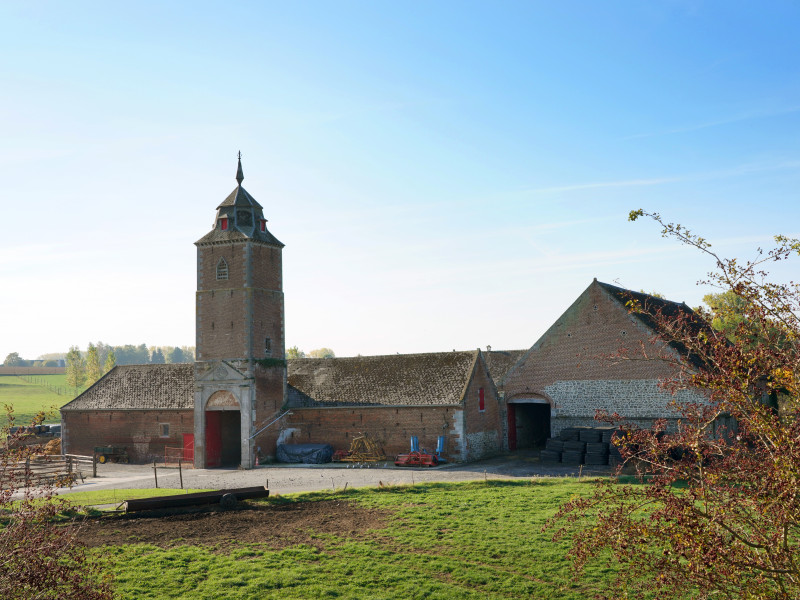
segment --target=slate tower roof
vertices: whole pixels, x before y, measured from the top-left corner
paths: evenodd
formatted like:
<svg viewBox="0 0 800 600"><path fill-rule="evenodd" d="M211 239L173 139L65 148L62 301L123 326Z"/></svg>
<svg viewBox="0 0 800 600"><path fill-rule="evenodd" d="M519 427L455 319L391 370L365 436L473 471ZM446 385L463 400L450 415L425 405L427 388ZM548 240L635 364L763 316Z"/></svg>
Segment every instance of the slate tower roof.
<svg viewBox="0 0 800 600"><path fill-rule="evenodd" d="M237 187L218 205L213 230L194 243L200 245L241 241L253 241L272 246L283 247L282 243L269 232L266 226L267 220L264 216L262 207L249 192L243 188L242 183L244 178L241 160L241 153L239 153L236 177Z"/></svg>

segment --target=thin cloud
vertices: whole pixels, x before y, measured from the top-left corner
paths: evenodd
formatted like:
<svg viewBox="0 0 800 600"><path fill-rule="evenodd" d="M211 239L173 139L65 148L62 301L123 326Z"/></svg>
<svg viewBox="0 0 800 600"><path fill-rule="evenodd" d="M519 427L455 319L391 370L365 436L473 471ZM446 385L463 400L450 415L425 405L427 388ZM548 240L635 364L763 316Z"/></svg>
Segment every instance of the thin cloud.
<svg viewBox="0 0 800 600"><path fill-rule="evenodd" d="M553 193L584 190L590 189L647 186L659 185L679 181L684 178L679 177L665 177L667 178L638 179L604 182L595 182L583 184L576 184L525 190L530 193Z"/></svg>
<svg viewBox="0 0 800 600"><path fill-rule="evenodd" d="M731 168L698 173L675 176L645 179L637 179L603 182L593 182L582 184L575 184L523 190L524 193L555 193L608 188L619 188L641 186L652 186L680 182L728 178L753 173L782 170L795 170L800 169L800 160L784 160L779 162L767 163L749 163L735 166Z"/></svg>
<svg viewBox="0 0 800 600"><path fill-rule="evenodd" d="M754 111L733 117L711 121L703 123L679 127L657 132L651 132L631 135L621 138L622 141L686 133L705 129L750 120L768 118L800 112L800 106L783 109Z"/></svg>

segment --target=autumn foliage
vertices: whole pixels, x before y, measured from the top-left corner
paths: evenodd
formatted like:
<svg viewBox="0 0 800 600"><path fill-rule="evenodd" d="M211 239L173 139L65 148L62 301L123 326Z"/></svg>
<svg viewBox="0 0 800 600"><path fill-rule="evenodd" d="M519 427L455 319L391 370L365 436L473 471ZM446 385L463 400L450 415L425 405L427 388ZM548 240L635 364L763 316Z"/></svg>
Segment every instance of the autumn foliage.
<svg viewBox="0 0 800 600"><path fill-rule="evenodd" d="M0 598L7 600L65 599L70 600L106 600L112 597L110 586L78 540L80 525L78 521L65 519L64 515L72 510L66 502L54 495L55 486L68 483L60 480L39 481L31 467L37 461L48 460L43 448L24 444L24 427L10 434L13 416L7 406L9 425L2 432L5 439L0 454ZM44 415L40 414L34 420L34 425L40 424Z"/></svg>
<svg viewBox="0 0 800 600"><path fill-rule="evenodd" d="M628 470L635 470L639 484L624 485L612 480L599 481L591 497L574 500L562 508L549 527L556 527L556 537L569 536L574 540L571 556L580 567L590 560L608 560L620 566L616 588L601 597L640 597L646 592L657 598L718 598L785 599L800 597L800 325L800 286L794 282L782 283L772 281L767 267L800 254L799 240L776 236L775 247L746 262L718 257L707 241L681 226L664 222L659 215L635 210L630 220L646 215L661 224L663 236L674 238L713 258L717 267L704 282L742 298L742 312L732 331L717 331L709 325L714 315L705 313L668 316L632 302L629 309L650 312L660 334L649 346L620 353L616 360L658 360L672 363L675 377L661 383L668 390L691 389L702 391L703 401L672 405L680 416L674 431L662 420L646 431L624 424L624 415L598 415L599 419L621 423L623 434L617 439Z"/></svg>

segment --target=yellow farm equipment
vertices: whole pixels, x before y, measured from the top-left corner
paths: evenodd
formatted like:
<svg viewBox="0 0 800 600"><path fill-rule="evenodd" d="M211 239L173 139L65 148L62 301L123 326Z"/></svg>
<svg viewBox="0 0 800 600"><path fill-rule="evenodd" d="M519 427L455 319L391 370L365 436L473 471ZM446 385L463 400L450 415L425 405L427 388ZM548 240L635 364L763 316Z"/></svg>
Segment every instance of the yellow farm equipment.
<svg viewBox="0 0 800 600"><path fill-rule="evenodd" d="M385 454L379 443L373 440L365 433L353 438L349 452L344 456L340 456L339 460L347 462L373 462L386 460Z"/></svg>

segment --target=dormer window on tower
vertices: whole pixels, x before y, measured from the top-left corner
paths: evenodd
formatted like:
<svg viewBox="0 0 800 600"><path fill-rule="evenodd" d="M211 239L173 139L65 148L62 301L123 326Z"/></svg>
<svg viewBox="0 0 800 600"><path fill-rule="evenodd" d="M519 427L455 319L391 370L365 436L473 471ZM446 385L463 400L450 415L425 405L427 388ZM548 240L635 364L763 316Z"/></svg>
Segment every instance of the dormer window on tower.
<svg viewBox="0 0 800 600"><path fill-rule="evenodd" d="M262 232L266 232L266 224L267 220L265 219L261 219L259 220L260 226L260 231Z"/></svg>
<svg viewBox="0 0 800 600"><path fill-rule="evenodd" d="M227 217L223 217L219 219L220 228L223 232L224 231L228 229L228 219Z"/></svg>
<svg viewBox="0 0 800 600"><path fill-rule="evenodd" d="M217 263L216 272L216 280L229 280L229 272L227 263L224 258L220 258L219 262Z"/></svg>
<svg viewBox="0 0 800 600"><path fill-rule="evenodd" d="M238 210L236 214L237 225L241 227L248 227L252 226L252 215L250 210Z"/></svg>

